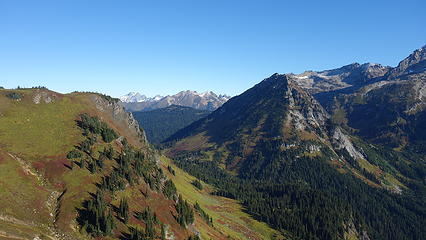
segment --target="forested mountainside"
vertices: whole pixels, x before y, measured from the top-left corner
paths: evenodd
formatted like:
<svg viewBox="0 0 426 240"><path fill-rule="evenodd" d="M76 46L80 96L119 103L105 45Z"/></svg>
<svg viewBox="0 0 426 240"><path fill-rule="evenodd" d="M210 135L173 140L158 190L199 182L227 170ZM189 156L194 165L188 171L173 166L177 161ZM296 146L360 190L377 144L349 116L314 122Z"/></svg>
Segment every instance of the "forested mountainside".
<svg viewBox="0 0 426 240"><path fill-rule="evenodd" d="M241 205L234 200L213 195L214 188L208 184L184 173L176 166L150 146L147 141L144 132L130 113L125 112L116 99L103 95L92 93L82 93L60 94L43 88L31 89L0 89L0 96L0 194L0 239L123 239L127 240L152 239L256 239L282 238L280 234L263 223L255 220L242 211Z"/></svg>
<svg viewBox="0 0 426 240"><path fill-rule="evenodd" d="M157 144L161 143L172 135L179 130L204 117L208 115L210 111L194 109L194 108L176 105L172 105L165 108L162 108L149 111L141 111L132 113L134 117L144 129L146 133L147 138L150 143Z"/></svg>
<svg viewBox="0 0 426 240"><path fill-rule="evenodd" d="M360 74L359 68L368 69L371 65L360 65L347 69L329 70L327 75L338 74L338 83L348 84L340 87L324 87L320 80L314 89L309 85L299 82L300 76L275 74L238 96L233 98L208 116L179 131L168 140L166 152L179 166L198 178L214 185L218 188L217 194L237 199L243 203L249 213L296 239L421 239L425 235L426 213L425 189L426 163L424 152L424 111L425 96L422 90L426 80L424 64L425 46L401 62L397 68L377 67ZM356 72L347 73L351 69Z"/></svg>

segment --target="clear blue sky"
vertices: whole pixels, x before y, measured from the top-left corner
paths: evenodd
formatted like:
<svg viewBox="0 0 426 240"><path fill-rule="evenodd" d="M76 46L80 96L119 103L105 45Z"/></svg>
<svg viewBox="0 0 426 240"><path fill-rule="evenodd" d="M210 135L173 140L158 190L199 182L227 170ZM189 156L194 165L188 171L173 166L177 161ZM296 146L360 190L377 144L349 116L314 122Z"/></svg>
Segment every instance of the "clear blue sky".
<svg viewBox="0 0 426 240"><path fill-rule="evenodd" d="M0 86L9 87L43 85L58 92L69 92L75 90L99 91L116 97L131 91L138 91L148 95L169 94L188 89L200 91L212 90L218 93L238 94L275 72L283 73L330 69L354 62L374 62L394 66L414 50L426 44L426 0L384 1L365 0L349 1L234 1L228 0L202 1L125 1L92 0L42 1L0 0Z"/></svg>

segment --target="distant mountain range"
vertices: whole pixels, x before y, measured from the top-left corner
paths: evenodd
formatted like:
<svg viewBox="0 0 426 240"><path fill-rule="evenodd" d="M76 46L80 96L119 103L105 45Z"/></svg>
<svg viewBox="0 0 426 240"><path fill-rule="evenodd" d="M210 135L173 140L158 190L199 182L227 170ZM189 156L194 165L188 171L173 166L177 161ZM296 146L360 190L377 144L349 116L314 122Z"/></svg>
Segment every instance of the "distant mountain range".
<svg viewBox="0 0 426 240"><path fill-rule="evenodd" d="M145 102L157 101L164 97L163 96L157 95L154 97L148 97L137 92L131 92L119 98L122 102L128 103Z"/></svg>
<svg viewBox="0 0 426 240"><path fill-rule="evenodd" d="M121 97L120 98L126 110L134 112L135 111L147 111L155 109L162 108L173 105L176 105L190 107L200 110L204 110L213 111L219 107L228 100L231 98L227 95L218 95L210 91L201 93L194 91L186 90L188 91L182 91L174 95L164 96L157 95L157 96L151 98L136 92L132 92L128 94Z"/></svg>

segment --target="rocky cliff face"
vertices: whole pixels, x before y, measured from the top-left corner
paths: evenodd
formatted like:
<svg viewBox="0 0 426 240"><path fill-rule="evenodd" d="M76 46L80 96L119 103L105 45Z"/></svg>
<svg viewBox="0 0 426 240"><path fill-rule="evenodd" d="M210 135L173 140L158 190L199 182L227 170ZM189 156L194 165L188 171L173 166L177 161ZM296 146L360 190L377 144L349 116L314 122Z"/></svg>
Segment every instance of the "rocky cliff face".
<svg viewBox="0 0 426 240"><path fill-rule="evenodd" d="M348 136L347 135L343 133L342 129L339 127L335 127L332 131L332 140L336 150L345 150L350 156L351 157L356 160L359 159L365 159L364 155L357 149L355 147Z"/></svg>
<svg viewBox="0 0 426 240"><path fill-rule="evenodd" d="M147 139L144 131L139 125L137 121L133 117L132 113L126 111L124 107L117 101L112 101L105 98L99 95L94 94L91 98L95 103L98 110L106 113L110 115L116 122L120 124L133 136L140 139L141 142L147 143Z"/></svg>
<svg viewBox="0 0 426 240"><path fill-rule="evenodd" d="M285 93L285 98L288 102L289 110L286 117L287 121L293 123L297 130L308 130L312 131L316 129L323 129L329 116L329 115L317 101L311 95L304 91L296 84L290 82L289 87ZM290 79L287 75L286 79Z"/></svg>

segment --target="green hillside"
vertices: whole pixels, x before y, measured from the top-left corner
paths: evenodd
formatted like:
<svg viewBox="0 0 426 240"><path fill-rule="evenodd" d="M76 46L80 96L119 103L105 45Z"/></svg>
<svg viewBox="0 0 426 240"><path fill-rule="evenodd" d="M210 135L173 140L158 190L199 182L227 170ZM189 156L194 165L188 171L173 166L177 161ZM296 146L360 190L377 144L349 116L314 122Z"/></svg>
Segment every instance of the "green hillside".
<svg viewBox="0 0 426 240"><path fill-rule="evenodd" d="M168 161L150 147L132 116L119 106L116 100L103 95L91 93L73 93L64 95L44 89L32 89L0 90L0 173L2 177L0 181L0 239L151 239L186 239L197 234L202 238L223 239L246 239L250 233L250 239L268 239L272 235L280 236L265 224L260 223L243 214L242 207L236 202L225 198L218 200L206 191L191 194L190 184L183 175L171 177L167 171ZM220 220L222 210L212 207L219 201L231 201L234 210L226 214L226 221ZM246 221L260 230L246 232ZM196 200L201 208L195 208L193 196L197 196ZM211 221L205 221L205 213L212 217ZM175 202L181 194L184 200ZM182 172L175 165L175 172ZM214 189L206 184L206 189Z"/></svg>

